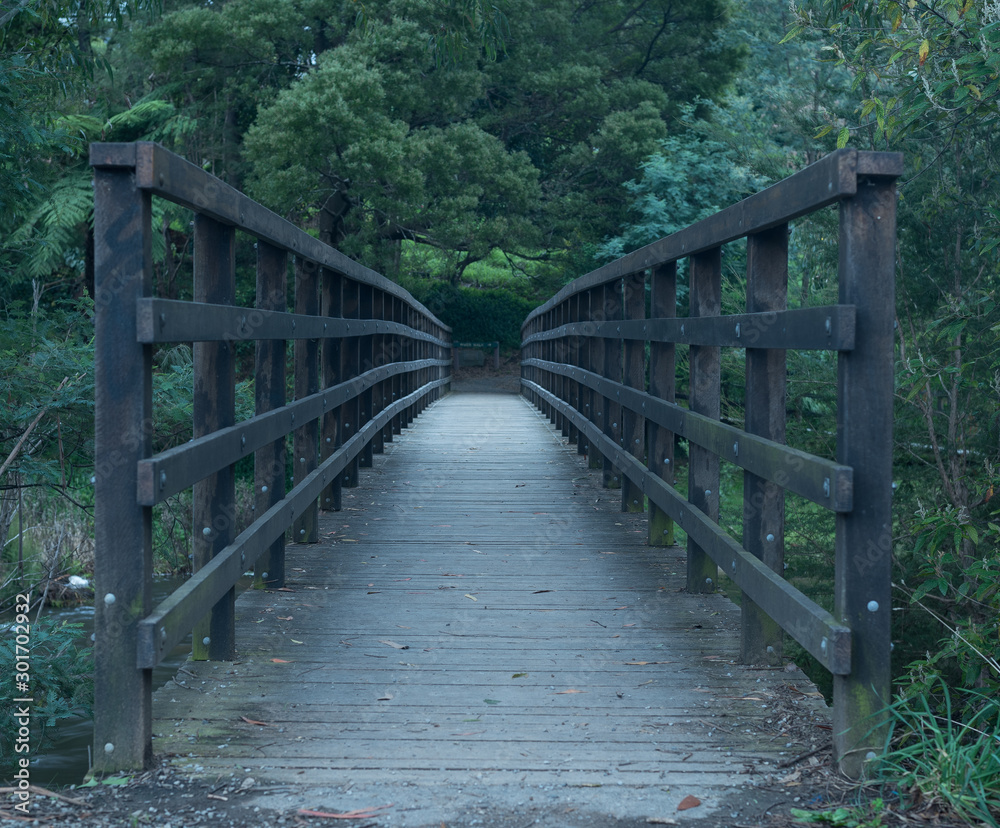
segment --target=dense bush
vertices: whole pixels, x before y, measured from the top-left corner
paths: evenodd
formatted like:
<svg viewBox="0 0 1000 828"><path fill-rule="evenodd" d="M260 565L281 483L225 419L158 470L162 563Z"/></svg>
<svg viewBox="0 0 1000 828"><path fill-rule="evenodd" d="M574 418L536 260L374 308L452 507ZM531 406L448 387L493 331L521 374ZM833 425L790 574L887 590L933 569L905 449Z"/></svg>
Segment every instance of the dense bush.
<svg viewBox="0 0 1000 828"><path fill-rule="evenodd" d="M458 287L442 282L434 282L423 290L417 289L416 295L440 320L452 328L452 339L457 342L478 342L499 341L502 349L515 350L519 348L521 339L520 328L525 318L535 306L534 302L503 289L480 290L464 287Z"/></svg>

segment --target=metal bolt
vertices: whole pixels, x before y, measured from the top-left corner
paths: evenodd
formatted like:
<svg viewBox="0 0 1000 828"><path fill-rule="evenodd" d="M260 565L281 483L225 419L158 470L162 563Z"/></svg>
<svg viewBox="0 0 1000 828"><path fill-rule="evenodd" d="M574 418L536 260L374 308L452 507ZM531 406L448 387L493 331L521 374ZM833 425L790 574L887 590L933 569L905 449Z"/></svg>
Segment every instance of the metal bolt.
<svg viewBox="0 0 1000 828"><path fill-rule="evenodd" d="M685 326L683 323L681 326L681 334L683 335L685 332Z"/></svg>
<svg viewBox="0 0 1000 828"><path fill-rule="evenodd" d="M767 646L765 651L769 654L774 654L774 650L773 646Z"/></svg>
<svg viewBox="0 0 1000 828"><path fill-rule="evenodd" d="M869 761L877 758L877 754L873 751L868 751L865 758Z"/></svg>
<svg viewBox="0 0 1000 828"><path fill-rule="evenodd" d="M246 439L245 435L241 435L241 448L245 448L246 444Z"/></svg>
<svg viewBox="0 0 1000 828"><path fill-rule="evenodd" d="M820 647L821 651L825 654L828 648L828 640L824 637L821 641Z"/></svg>
<svg viewBox="0 0 1000 828"><path fill-rule="evenodd" d="M828 336L830 335L832 330L832 322L831 317L827 317L825 321L825 330Z"/></svg>
<svg viewBox="0 0 1000 828"><path fill-rule="evenodd" d="M165 628L161 628L160 632L161 634L161 640L165 640L167 636L167 632L166 632Z"/></svg>
<svg viewBox="0 0 1000 828"><path fill-rule="evenodd" d="M776 536L772 533L768 533L766 536L766 540L769 542L774 542Z"/></svg>
<svg viewBox="0 0 1000 828"><path fill-rule="evenodd" d="M265 580L268 578L269 574L268 572L263 572L261 575L262 579L266 579Z"/></svg>
<svg viewBox="0 0 1000 828"><path fill-rule="evenodd" d="M867 608L869 612L875 612L879 609L879 605L877 601L872 600L867 603Z"/></svg>
<svg viewBox="0 0 1000 828"><path fill-rule="evenodd" d="M740 339L741 332L741 328L740 323L737 323L735 327L735 336Z"/></svg>
<svg viewBox="0 0 1000 828"><path fill-rule="evenodd" d="M264 485L261 488L261 492L265 494L268 490L268 486Z"/></svg>
<svg viewBox="0 0 1000 828"><path fill-rule="evenodd" d="M736 441L733 445L733 450L734 456L738 457L739 451L739 445Z"/></svg>
<svg viewBox="0 0 1000 828"><path fill-rule="evenodd" d="M161 471L160 478L160 488L161 490L165 488L167 478L166 473Z"/></svg>
<svg viewBox="0 0 1000 828"><path fill-rule="evenodd" d="M306 533L304 529L301 529L299 533L300 535L301 536L306 534L304 533Z"/></svg>
<svg viewBox="0 0 1000 828"><path fill-rule="evenodd" d="M828 497L830 496L830 479L825 477L823 485L823 491L825 496Z"/></svg>
<svg viewBox="0 0 1000 828"><path fill-rule="evenodd" d="M713 582L711 578L707 578L706 577L705 582L707 585L712 585Z"/></svg>
<svg viewBox="0 0 1000 828"><path fill-rule="evenodd" d="M707 497L712 495L712 491L707 489L705 491L705 496Z"/></svg>
<svg viewBox="0 0 1000 828"><path fill-rule="evenodd" d="M113 605L116 601L116 596L112 593L107 593L104 598L104 601L107 606Z"/></svg>
<svg viewBox="0 0 1000 828"><path fill-rule="evenodd" d="M204 527L202 531L204 536L209 536L211 533L211 528L209 527Z"/></svg>
<svg viewBox="0 0 1000 828"><path fill-rule="evenodd" d="M735 560L734 560L731 565L732 571L735 572L737 568L737 566Z"/></svg>
<svg viewBox="0 0 1000 828"><path fill-rule="evenodd" d="M104 751L109 754L113 752L115 748L113 743L107 742L104 747Z"/></svg>
<svg viewBox="0 0 1000 828"><path fill-rule="evenodd" d="M210 644L210 637L206 636L202 640L203 645L207 645L206 646Z"/></svg>

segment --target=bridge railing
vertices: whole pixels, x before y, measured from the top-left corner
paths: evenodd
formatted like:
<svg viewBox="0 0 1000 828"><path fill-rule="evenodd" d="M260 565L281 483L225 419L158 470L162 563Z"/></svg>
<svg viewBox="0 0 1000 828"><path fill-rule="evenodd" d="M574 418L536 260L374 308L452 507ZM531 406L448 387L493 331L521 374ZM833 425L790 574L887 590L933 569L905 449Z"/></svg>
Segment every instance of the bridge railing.
<svg viewBox="0 0 1000 828"><path fill-rule="evenodd" d="M283 587L285 534L300 542L318 541L318 508L340 509L342 486L357 486L358 470L447 387L450 380L450 331L403 289L324 244L192 164L152 143L93 144L90 155L95 177L95 444L96 466L95 770L145 767L151 759L151 668L192 630L194 657L230 661L235 655L234 615L235 583L245 572L254 568L256 587ZM153 346L177 342L194 344L193 440L153 456ZM183 205L194 211L193 302L174 301L152 296L151 205L154 196ZM162 603L152 607L152 510L156 504L185 489L193 489L193 576ZM235 416L235 344L255 340L255 417L237 423ZM256 300L253 307L235 307L237 230L256 241ZM253 522L237 534L234 464L254 456ZM286 346L293 341L294 400L286 400ZM292 435L292 488L286 492L286 435ZM289 260L294 264L293 308L287 308Z"/></svg>
<svg viewBox="0 0 1000 828"><path fill-rule="evenodd" d="M742 659L749 663L780 664L783 629L833 674L834 754L845 771L854 774L879 741L873 717L890 699L891 476L896 178L902 173L902 155L841 150L758 194L575 280L530 314L522 328L522 390L604 474L605 486L622 486L622 511L642 511L648 498L649 544L672 545L674 520L687 533L687 588L695 593L715 590L718 567L742 589ZM786 353L790 348L837 352L837 403L836 462L786 446ZM827 612L783 579L785 490L836 513L834 611ZM789 222L832 204L839 204L839 302L834 306L787 309ZM721 348L745 349L745 428L720 422ZM747 246L746 313L721 316L721 246L745 237ZM720 458L744 470L742 543L719 527ZM687 496L673 487L675 434L690 442ZM690 345L687 408L676 403L675 348ZM688 261L689 316L677 318L677 263Z"/></svg>

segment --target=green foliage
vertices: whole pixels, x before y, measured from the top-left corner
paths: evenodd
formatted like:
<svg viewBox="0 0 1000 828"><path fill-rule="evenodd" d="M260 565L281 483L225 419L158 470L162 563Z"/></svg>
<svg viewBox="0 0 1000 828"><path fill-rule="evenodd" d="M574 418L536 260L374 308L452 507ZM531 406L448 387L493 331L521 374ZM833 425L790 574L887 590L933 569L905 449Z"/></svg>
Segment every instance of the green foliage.
<svg viewBox="0 0 1000 828"><path fill-rule="evenodd" d="M703 125L689 120L690 131L660 140L658 151L640 165L642 178L625 183L625 187L631 198L631 212L635 218L626 226L622 234L604 243L597 252L603 258L612 259L673 233L710 215L760 189L763 180L737 163L734 150L726 144L703 135L698 129Z"/></svg>
<svg viewBox="0 0 1000 828"><path fill-rule="evenodd" d="M443 282L434 282L416 286L415 296L443 322L452 328L453 341L472 342L498 341L504 350L517 350L520 346L520 326L527 315L537 304L508 290L498 289L479 290L467 287L457 287Z"/></svg>
<svg viewBox="0 0 1000 828"><path fill-rule="evenodd" d="M31 697L31 752L17 754L13 737L16 707L13 694L6 692L0 702L0 716L9 723L8 737L0 741L0 765L6 778L12 778L10 773L18 756L35 755L51 738L51 728L62 718L73 715L89 717L93 701L93 654L91 649L80 645L83 625L42 619L30 625L30 665L31 693L22 695ZM14 677L17 656L15 635L8 633L0 638L0 667L6 676Z"/></svg>
<svg viewBox="0 0 1000 828"><path fill-rule="evenodd" d="M1000 703L994 698L979 696L976 712L962 721L953 713L948 685L941 683L938 689L944 703L941 710L934 709L923 696L899 699L888 708L890 724L885 751L870 763L869 770L875 778L889 780L913 804L944 804L960 818L996 827L1000 823Z"/></svg>
<svg viewBox="0 0 1000 828"><path fill-rule="evenodd" d="M866 807L840 807L827 811L809 811L792 807L790 813L795 821L807 824L829 825L835 828L879 828L883 825L884 803L881 798L876 798Z"/></svg>

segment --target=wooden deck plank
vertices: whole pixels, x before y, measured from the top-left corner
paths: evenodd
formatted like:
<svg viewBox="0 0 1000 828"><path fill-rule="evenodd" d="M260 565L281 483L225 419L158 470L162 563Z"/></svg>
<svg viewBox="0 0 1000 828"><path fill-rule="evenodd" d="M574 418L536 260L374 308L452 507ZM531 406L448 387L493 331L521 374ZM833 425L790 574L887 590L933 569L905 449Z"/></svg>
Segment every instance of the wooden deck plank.
<svg viewBox="0 0 1000 828"><path fill-rule="evenodd" d="M450 801L468 780L514 799L526 786L594 787L626 784L648 813L673 813L682 796L693 793L711 807L736 786L751 784L797 747L782 730L777 711L792 704L822 727L826 712L802 673L748 669L737 664L739 610L722 596L684 593L686 553L682 548L647 548L645 517L620 513L620 496L601 488L599 477L531 407L514 395L451 394L432 406L361 473L361 486L343 492L344 511L322 516L318 543L287 548L286 591L248 591L237 602L237 660L232 663L190 663L154 697L154 750L194 773L251 775L280 784L360 791L411 784L428 786ZM395 817L394 825L436 824L440 815L425 808Z"/></svg>

